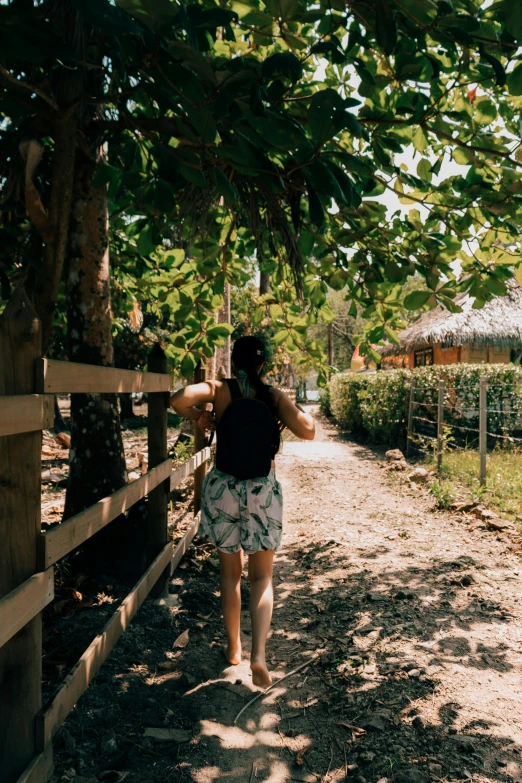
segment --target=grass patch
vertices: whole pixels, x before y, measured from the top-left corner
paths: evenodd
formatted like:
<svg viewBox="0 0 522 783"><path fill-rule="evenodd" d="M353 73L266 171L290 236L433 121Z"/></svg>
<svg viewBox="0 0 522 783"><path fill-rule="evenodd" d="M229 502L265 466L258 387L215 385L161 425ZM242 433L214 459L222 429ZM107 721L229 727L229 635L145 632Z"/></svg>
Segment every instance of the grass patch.
<svg viewBox="0 0 522 783"><path fill-rule="evenodd" d="M474 498L506 518L522 517L522 450L514 449L503 449L489 452L487 456L487 483L485 487L480 487L479 478L479 450L465 450L448 453L444 456L441 474L438 479L442 502L449 500L448 495L462 487L467 489Z"/></svg>

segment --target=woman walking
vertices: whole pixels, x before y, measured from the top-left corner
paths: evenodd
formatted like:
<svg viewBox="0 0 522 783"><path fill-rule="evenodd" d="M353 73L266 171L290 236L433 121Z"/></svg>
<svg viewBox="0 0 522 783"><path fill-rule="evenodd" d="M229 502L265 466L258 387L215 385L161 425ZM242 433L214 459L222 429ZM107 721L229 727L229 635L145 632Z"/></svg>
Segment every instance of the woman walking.
<svg viewBox="0 0 522 783"><path fill-rule="evenodd" d="M220 565L221 604L228 640L224 654L231 665L241 662L240 615L241 606L240 581L243 568L243 553L248 556L248 574L250 585L250 613L252 625L252 648L250 660L253 684L265 688L272 683L266 663L265 647L271 621L273 605L272 571L274 552L280 548L282 535L282 491L275 474L275 457L280 447L282 429L286 427L299 438L313 440L315 433L314 421L311 416L301 410L281 391L265 384L261 377L265 359L264 343L253 335L236 340L232 353L233 378L190 385L172 395L170 403L179 415L194 420L201 429L217 429L216 464L206 477L202 491L201 532L213 542L218 550ZM213 403L213 412L203 411L195 407L204 403Z"/></svg>

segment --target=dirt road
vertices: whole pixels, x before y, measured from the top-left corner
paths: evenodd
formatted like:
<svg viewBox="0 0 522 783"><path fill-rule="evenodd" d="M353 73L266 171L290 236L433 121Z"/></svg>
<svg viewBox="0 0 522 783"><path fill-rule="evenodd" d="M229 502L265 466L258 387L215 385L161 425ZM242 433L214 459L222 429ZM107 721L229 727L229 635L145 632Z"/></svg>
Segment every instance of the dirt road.
<svg viewBox="0 0 522 783"><path fill-rule="evenodd" d="M147 603L66 724L57 745L56 780L158 782L234 783L349 780L373 783L385 778L404 783L447 780L504 781L522 778L522 738L521 663L522 617L520 561L509 540L446 513L432 513L428 494L391 480L374 452L341 439L322 425L314 443L286 442L277 465L285 496L285 549L277 556L275 609L270 651L275 680L310 658L311 665L278 685L246 710L234 726L235 716L256 692L251 686L247 662L229 668L220 654L223 637L219 615L217 569L211 550L201 546L173 579L170 609ZM245 584L245 646L248 652L247 588ZM176 646L175 640L188 629L187 646Z"/></svg>

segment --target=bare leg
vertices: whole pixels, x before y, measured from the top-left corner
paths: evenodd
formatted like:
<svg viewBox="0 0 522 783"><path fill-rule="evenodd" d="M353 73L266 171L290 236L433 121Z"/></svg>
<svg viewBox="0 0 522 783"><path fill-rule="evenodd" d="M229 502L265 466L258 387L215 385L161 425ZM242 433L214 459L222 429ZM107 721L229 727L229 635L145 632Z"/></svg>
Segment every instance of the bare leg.
<svg viewBox="0 0 522 783"><path fill-rule="evenodd" d="M225 553L218 550L220 565L220 587L222 612L228 640L225 650L225 655L230 664L235 665L241 663L240 617L241 605L240 583L243 566L243 557L241 551L233 554Z"/></svg>
<svg viewBox="0 0 522 783"><path fill-rule="evenodd" d="M272 571L274 550L256 552L249 556L248 573L250 584L250 611L252 626L252 641L251 666L253 683L261 687L268 687L272 682L266 663L266 642L272 617L273 601Z"/></svg>

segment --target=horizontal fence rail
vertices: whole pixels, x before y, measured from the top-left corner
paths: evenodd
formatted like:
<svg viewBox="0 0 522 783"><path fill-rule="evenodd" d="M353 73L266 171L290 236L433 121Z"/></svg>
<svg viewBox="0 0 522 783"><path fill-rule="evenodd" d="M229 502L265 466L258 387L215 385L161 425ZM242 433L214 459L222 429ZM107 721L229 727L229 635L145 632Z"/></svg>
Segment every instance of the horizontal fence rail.
<svg viewBox="0 0 522 783"><path fill-rule="evenodd" d="M168 459L135 481L126 485L111 495L101 500L52 529L40 535L38 543L38 564L44 570L75 549L102 529L118 516L128 510L171 475L172 469L172 461Z"/></svg>
<svg viewBox="0 0 522 783"><path fill-rule="evenodd" d="M15 439L13 446L23 448L29 432L37 438L35 456L23 466L39 477L41 468L40 449L40 431L54 425L54 394L141 392L149 392L149 453L152 467L146 474L64 522L32 539L36 544L36 572L0 599L0 647L6 647L28 623L41 623L41 611L54 599L54 565L144 498L149 495L149 538L151 563L102 630L79 659L49 703L41 710L41 700L35 711L26 713L32 720L36 730L32 743L32 755L25 755L26 768L15 783L47 783L53 771L52 739L122 635L147 596L165 588L165 577L175 569L190 545L198 529L199 516L195 516L188 529L175 547L171 541L161 545L151 534L151 523L157 527L162 519L164 540L168 540L168 493L196 471L203 469L211 456L211 449L206 446L174 470L171 459L162 459L167 452L167 430L168 392L171 387L171 376L165 372L145 373L36 358L36 383L28 388L37 393L0 396L0 438L9 436ZM39 529L40 496L37 492L32 500ZM149 369L166 368L166 364L153 366ZM37 672L34 681L40 683ZM8 783L16 780L10 775Z"/></svg>
<svg viewBox="0 0 522 783"><path fill-rule="evenodd" d="M52 601L54 597L54 570L51 568L44 572L36 573L0 600L0 648Z"/></svg>
<svg viewBox="0 0 522 783"><path fill-rule="evenodd" d="M37 394L26 395L0 396L0 437L46 429L52 427L54 423L54 409L52 396Z"/></svg>
<svg viewBox="0 0 522 783"><path fill-rule="evenodd" d="M210 459L211 451L210 447L206 447L199 451L185 463L174 470L171 476L170 483L170 491L173 491L186 478L193 473L194 473L197 468Z"/></svg>
<svg viewBox="0 0 522 783"><path fill-rule="evenodd" d="M37 749L42 750L47 746L90 683L102 664L106 659L125 630L161 574L169 564L172 558L172 545L170 541L145 572L97 637L92 642L68 675L49 705L37 718L36 726L37 736Z"/></svg>
<svg viewBox="0 0 522 783"><path fill-rule="evenodd" d="M163 373L150 373L99 366L45 359L37 360L36 373L37 392L57 394L80 393L119 393L142 392L152 393L170 391L171 385L171 376Z"/></svg>

